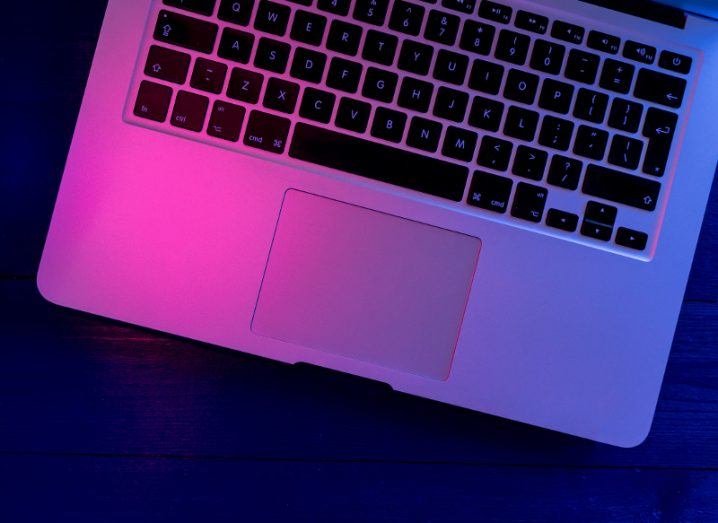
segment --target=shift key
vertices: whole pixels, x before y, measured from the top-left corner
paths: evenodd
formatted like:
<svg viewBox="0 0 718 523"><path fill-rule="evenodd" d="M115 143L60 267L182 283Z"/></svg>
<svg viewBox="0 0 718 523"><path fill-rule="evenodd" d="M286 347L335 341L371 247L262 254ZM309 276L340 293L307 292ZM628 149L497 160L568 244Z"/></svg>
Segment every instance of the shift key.
<svg viewBox="0 0 718 523"><path fill-rule="evenodd" d="M582 191L586 194L649 211L655 210L660 191L661 184L655 181L594 165L588 165Z"/></svg>

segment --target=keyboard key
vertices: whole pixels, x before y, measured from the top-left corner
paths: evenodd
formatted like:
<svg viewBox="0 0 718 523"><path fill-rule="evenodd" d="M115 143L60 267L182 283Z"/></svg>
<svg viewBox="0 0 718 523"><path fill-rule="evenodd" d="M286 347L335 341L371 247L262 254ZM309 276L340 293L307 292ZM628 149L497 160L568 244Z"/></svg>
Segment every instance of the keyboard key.
<svg viewBox="0 0 718 523"><path fill-rule="evenodd" d="M393 30L414 36L419 35L423 21L425 10L422 6L401 0L395 0L389 21L389 28Z"/></svg>
<svg viewBox="0 0 718 523"><path fill-rule="evenodd" d="M281 154L285 148L291 120L255 110L251 112L244 138L244 144L251 147L274 153Z"/></svg>
<svg viewBox="0 0 718 523"><path fill-rule="evenodd" d="M462 199L468 175L468 168L412 152L346 135L304 123L297 123L289 153L291 157L372 179L411 189L439 197L457 201Z"/></svg>
<svg viewBox="0 0 718 523"><path fill-rule="evenodd" d="M290 73L292 77L300 79L317 84L321 82L327 59L323 53L299 47L295 51Z"/></svg>
<svg viewBox="0 0 718 523"><path fill-rule="evenodd" d="M502 30L500 33L495 53L496 58L518 65L523 65L526 60L531 40L528 36L508 30Z"/></svg>
<svg viewBox="0 0 718 523"><path fill-rule="evenodd" d="M389 66L393 64L398 44L398 37L374 30L369 30L367 33L362 53L362 57L366 60Z"/></svg>
<svg viewBox="0 0 718 523"><path fill-rule="evenodd" d="M371 131L372 136L397 143L401 142L406 124L407 118L406 114L390 109L380 107L376 109Z"/></svg>
<svg viewBox="0 0 718 523"><path fill-rule="evenodd" d="M379 26L383 25L385 20L390 0L356 0L356 5L352 16L357 20Z"/></svg>
<svg viewBox="0 0 718 523"><path fill-rule="evenodd" d="M450 46L454 45L458 34L460 22L460 17L436 10L432 10L429 15L426 28L423 36L428 40L444 44Z"/></svg>
<svg viewBox="0 0 718 523"><path fill-rule="evenodd" d="M440 138L442 130L442 126L440 123L420 117L414 117L411 122L408 133L406 142L408 146L429 152L435 152L438 148Z"/></svg>
<svg viewBox="0 0 718 523"><path fill-rule="evenodd" d="M246 111L243 107L217 100L214 104L213 110L208 124L207 133L211 136L232 142L238 142L242 125Z"/></svg>
<svg viewBox="0 0 718 523"><path fill-rule="evenodd" d="M267 0L261 0L258 7L254 24L255 29L282 37L286 32L287 27L291 12L291 10L288 6Z"/></svg>
<svg viewBox="0 0 718 523"><path fill-rule="evenodd" d="M609 153L608 160L611 164L628 169L632 170L636 169L639 165L643 149L643 142L638 140L620 135L616 135L613 139Z"/></svg>
<svg viewBox="0 0 718 523"><path fill-rule="evenodd" d="M608 132L587 126L581 125L578 129L573 151L575 154L595 160L602 160L606 150L609 136Z"/></svg>
<svg viewBox="0 0 718 523"><path fill-rule="evenodd" d="M262 88L263 80L263 76L258 73L238 68L235 68L232 72L227 92L227 96L234 99L252 104L257 103Z"/></svg>
<svg viewBox="0 0 718 523"><path fill-rule="evenodd" d="M467 201L468 204L498 213L505 213L510 197L513 183L510 179L476 170L471 184Z"/></svg>
<svg viewBox="0 0 718 523"><path fill-rule="evenodd" d="M398 67L403 70L423 76L428 74L433 54L433 50L430 46L409 40L405 40L402 45L398 62Z"/></svg>
<svg viewBox="0 0 718 523"><path fill-rule="evenodd" d="M565 53L565 47L555 43L538 39L535 43L530 62L531 68L552 74L559 74L561 70Z"/></svg>
<svg viewBox="0 0 718 523"><path fill-rule="evenodd" d="M642 172L655 176L662 176L666 173L667 164L673 139L676 129L678 119L676 114L653 108L649 108L646 115L646 120L643 129L643 135L649 139Z"/></svg>
<svg viewBox="0 0 718 523"><path fill-rule="evenodd" d="M655 60L657 51L655 47L650 46L633 41L627 40L624 46L623 56L626 58L648 64L652 64Z"/></svg>
<svg viewBox="0 0 718 523"><path fill-rule="evenodd" d="M454 10L469 14L473 13L476 5L476 0L442 0L441 5L446 8Z"/></svg>
<svg viewBox="0 0 718 523"><path fill-rule="evenodd" d="M213 12L216 0L164 0L163 3L169 6L201 14L209 17Z"/></svg>
<svg viewBox="0 0 718 523"><path fill-rule="evenodd" d="M327 22L326 17L313 13L302 10L296 11L290 34L290 37L294 40L311 45L317 46L321 44Z"/></svg>
<svg viewBox="0 0 718 523"><path fill-rule="evenodd" d="M547 189L522 182L519 182L517 186L511 212L512 216L535 223L539 223L542 219L548 193Z"/></svg>
<svg viewBox="0 0 718 523"><path fill-rule="evenodd" d="M216 94L218 94L222 92L227 74L228 68L225 64L209 60L202 58L198 58L196 62L191 81L191 86L196 89Z"/></svg>
<svg viewBox="0 0 718 523"><path fill-rule="evenodd" d="M602 123L605 117L609 98L606 94L582 88L578 92L574 113L575 117L595 123Z"/></svg>
<svg viewBox="0 0 718 523"><path fill-rule="evenodd" d="M196 132L202 131L209 104L209 100L207 97L184 91L180 91L177 96L170 121L173 126Z"/></svg>
<svg viewBox="0 0 718 523"><path fill-rule="evenodd" d="M615 239L616 244L625 247L640 251L645 250L647 244L648 236L646 233L629 229L624 227L619 227Z"/></svg>
<svg viewBox="0 0 718 523"><path fill-rule="evenodd" d="M581 230L581 234L588 237L606 242L610 240L612 235L613 230L611 226L588 222L589 221L584 220L582 224Z"/></svg>
<svg viewBox="0 0 718 523"><path fill-rule="evenodd" d="M611 59L605 59L600 81L600 86L605 89L625 94L629 92L632 83L635 67L632 65Z"/></svg>
<svg viewBox="0 0 718 523"><path fill-rule="evenodd" d="M140 86L134 110L134 114L139 117L159 122L163 122L166 120L172 96L172 89L166 86L147 81L143 81Z"/></svg>
<svg viewBox="0 0 718 523"><path fill-rule="evenodd" d="M341 99L338 109L336 119L336 125L341 128L353 131L359 133L365 132L367 127L371 111L371 105L367 103L349 98L345 97Z"/></svg>
<svg viewBox="0 0 718 523"><path fill-rule="evenodd" d="M332 113L336 98L335 94L309 87L304 90L299 112L301 117L324 123L330 123Z"/></svg>
<svg viewBox="0 0 718 523"><path fill-rule="evenodd" d="M544 146L565 151L569 149L570 144L573 131L574 125L571 121L561 119L550 116L545 116L543 122L539 138L539 143Z"/></svg>
<svg viewBox="0 0 718 523"><path fill-rule="evenodd" d="M254 0L222 0L218 14L218 19L238 25L245 26L249 24L254 6Z"/></svg>
<svg viewBox="0 0 718 523"><path fill-rule="evenodd" d="M220 42L218 52L218 56L230 60L245 64L249 62L250 57L254 42L254 36L250 33L229 28L224 28Z"/></svg>
<svg viewBox="0 0 718 523"><path fill-rule="evenodd" d="M518 28L533 32L539 34L545 34L548 28L549 20L547 17L520 10L517 14L515 22L515 26Z"/></svg>
<svg viewBox="0 0 718 523"><path fill-rule="evenodd" d="M539 81L539 76L519 70L513 69L509 71L504 90L504 96L509 99L530 105L534 102L537 92Z"/></svg>
<svg viewBox="0 0 718 523"><path fill-rule="evenodd" d="M477 160L478 164L485 167L489 167L500 171L504 171L508 169L513 146L511 142L490 136L484 136L482 141Z"/></svg>
<svg viewBox="0 0 718 523"><path fill-rule="evenodd" d="M433 75L435 79L458 85L463 85L467 73L469 61L467 56L442 49L438 53Z"/></svg>
<svg viewBox="0 0 718 523"><path fill-rule="evenodd" d="M398 76L394 73L373 67L368 67L363 85L362 94L365 97L387 103L389 103L393 100L397 85L398 80Z"/></svg>
<svg viewBox="0 0 718 523"><path fill-rule="evenodd" d="M454 90L443 86L439 87L434 106L433 113L435 116L457 122L463 121L468 104L469 96L465 92Z"/></svg>
<svg viewBox="0 0 718 523"><path fill-rule="evenodd" d="M471 20L466 20L459 45L461 49L483 55L489 55L491 51L496 30L493 26Z"/></svg>
<svg viewBox="0 0 718 523"><path fill-rule="evenodd" d="M340 20L334 20L331 25L326 44L328 49L344 54L353 56L357 54L362 34L362 30L360 26L344 22Z"/></svg>
<svg viewBox="0 0 718 523"><path fill-rule="evenodd" d="M583 168L583 164L579 160L559 155L554 155L551 162L547 179L548 183L569 190L574 190L577 188Z"/></svg>
<svg viewBox="0 0 718 523"><path fill-rule="evenodd" d="M584 219L590 222L605 225L612 227L615 223L618 211L616 207L598 202L590 201L586 204Z"/></svg>
<svg viewBox="0 0 718 523"><path fill-rule="evenodd" d="M539 107L561 114L568 114L573 97L574 87L569 84L550 79L544 80L539 101Z"/></svg>
<svg viewBox="0 0 718 523"><path fill-rule="evenodd" d="M160 41L204 53L211 53L218 33L218 25L168 11L162 10L160 12L154 33L154 39Z"/></svg>
<svg viewBox="0 0 718 523"><path fill-rule="evenodd" d="M483 60L476 59L473 64L469 82L469 88L490 94L498 94L501 86L504 72L504 67L498 64Z"/></svg>
<svg viewBox="0 0 718 523"><path fill-rule="evenodd" d="M152 46L149 52L144 71L146 75L152 77L178 84L182 84L186 81L191 59L190 55L176 51L157 46Z"/></svg>
<svg viewBox="0 0 718 523"><path fill-rule="evenodd" d="M591 85L595 82L600 62L600 56L575 49L569 53L565 74L566 78Z"/></svg>
<svg viewBox="0 0 718 523"><path fill-rule="evenodd" d="M611 54L617 54L620 48L621 40L619 37L597 31L590 31L587 44L589 48Z"/></svg>
<svg viewBox="0 0 718 523"><path fill-rule="evenodd" d="M548 155L546 152L530 147L522 145L518 147L514 161L512 172L514 175L539 181L542 179L548 160Z"/></svg>
<svg viewBox="0 0 718 523"><path fill-rule="evenodd" d="M349 13L350 5L351 7L352 0L318 0L318 9L338 15L345 16Z"/></svg>
<svg viewBox="0 0 718 523"><path fill-rule="evenodd" d="M510 23L512 15L512 8L508 6L487 0L483 0L479 8L479 16L483 18L505 24Z"/></svg>
<svg viewBox="0 0 718 523"><path fill-rule="evenodd" d="M553 25L551 35L555 38L575 44L581 44L583 41L585 32L584 28L579 26L558 20L556 20Z"/></svg>
<svg viewBox="0 0 718 523"><path fill-rule="evenodd" d="M276 78L272 78L268 81L263 103L264 107L272 109L290 114L294 112L298 98L299 92L299 84Z"/></svg>
<svg viewBox="0 0 718 523"><path fill-rule="evenodd" d="M328 87L351 93L356 93L362 72L362 66L358 63L335 57L331 61L326 83Z"/></svg>
<svg viewBox="0 0 718 523"><path fill-rule="evenodd" d="M433 92L433 84L409 77L405 77L402 82L397 104L401 107L414 110L420 112L428 112L431 101Z"/></svg>
<svg viewBox="0 0 718 523"><path fill-rule="evenodd" d="M546 219L546 225L558 229L568 232L575 232L578 222L578 216L574 214L556 209L549 209Z"/></svg>
<svg viewBox="0 0 718 523"><path fill-rule="evenodd" d="M284 73L286 68L290 51L290 45L286 43L273 40L266 38L260 38L254 61L254 65L259 68L268 70L280 74Z"/></svg>
<svg viewBox="0 0 718 523"><path fill-rule="evenodd" d="M608 125L614 128L627 132L633 133L637 132L640 124L643 111L643 107L640 103L619 98L615 98L612 105L608 121Z"/></svg>
<svg viewBox="0 0 718 523"><path fill-rule="evenodd" d="M660 56L659 63L659 67L683 74L687 74L690 72L692 64L692 58L669 51L662 51Z"/></svg>
<svg viewBox="0 0 718 523"><path fill-rule="evenodd" d="M469 117L469 124L475 127L494 132L499 130L504 108L504 104L500 102L477 96L473 101Z"/></svg>
<svg viewBox="0 0 718 523"><path fill-rule="evenodd" d="M452 158L468 162L473 160L474 154L478 139L478 134L461 128L450 126L447 129L442 150L442 155Z"/></svg>
<svg viewBox="0 0 718 523"><path fill-rule="evenodd" d="M634 94L638 98L659 104L674 108L680 108L682 104L687 84L685 79L672 76L642 68L639 72Z"/></svg>
<svg viewBox="0 0 718 523"><path fill-rule="evenodd" d="M650 180L595 165L588 165L582 189L585 194L649 211L655 210L661 187L660 183Z"/></svg>
<svg viewBox="0 0 718 523"><path fill-rule="evenodd" d="M288 1L305 6L311 6L313 1L314 0L288 0Z"/></svg>
<svg viewBox="0 0 718 523"><path fill-rule="evenodd" d="M533 141L537 129L539 117L539 113L527 109L511 106L508 111L506 121L504 125L504 134L511 137L530 142Z"/></svg>

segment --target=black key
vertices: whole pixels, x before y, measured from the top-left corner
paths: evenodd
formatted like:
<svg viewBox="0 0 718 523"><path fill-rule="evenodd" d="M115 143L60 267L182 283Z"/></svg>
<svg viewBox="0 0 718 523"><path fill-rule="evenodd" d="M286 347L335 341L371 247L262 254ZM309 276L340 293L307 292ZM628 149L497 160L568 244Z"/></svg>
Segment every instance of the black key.
<svg viewBox="0 0 718 523"><path fill-rule="evenodd" d="M147 81L143 81L140 86L134 110L134 114L139 117L159 122L163 122L166 120L172 96L172 89L166 86Z"/></svg>
<svg viewBox="0 0 718 523"><path fill-rule="evenodd" d="M498 94L501 86L504 72L504 67L498 64L483 60L476 59L473 64L469 82L469 87L475 90L481 91L490 94Z"/></svg>
<svg viewBox="0 0 718 523"><path fill-rule="evenodd" d="M559 74L561 70L565 53L565 47L555 43L539 39L535 43L530 62L531 68L552 74Z"/></svg>
<svg viewBox="0 0 718 523"><path fill-rule="evenodd" d="M612 142L608 158L609 163L621 167L632 170L637 168L640 162L641 156L643 149L643 142L638 140L620 135L615 135Z"/></svg>
<svg viewBox="0 0 718 523"><path fill-rule="evenodd" d="M608 95L587 89L581 88L578 93L574 113L575 117L595 123L602 123L605 117L606 112L609 99Z"/></svg>
<svg viewBox="0 0 718 523"><path fill-rule="evenodd" d="M641 251L645 250L647 244L648 236L646 233L641 232L622 227L619 227L615 239L616 244L636 250Z"/></svg>
<svg viewBox="0 0 718 523"><path fill-rule="evenodd" d="M629 40L625 42L623 53L623 56L626 58L648 64L652 64L655 60L657 52L657 48L633 41Z"/></svg>
<svg viewBox="0 0 718 523"><path fill-rule="evenodd" d="M573 151L575 154L595 160L602 160L606 151L609 135L606 131L582 125L578 129Z"/></svg>
<svg viewBox="0 0 718 523"><path fill-rule="evenodd" d="M537 92L539 80L539 76L519 70L511 69L508 74L504 91L504 96L508 99L531 105L534 102Z"/></svg>
<svg viewBox="0 0 718 523"><path fill-rule="evenodd" d="M172 83L183 84L186 80L191 59L190 55L176 51L157 46L151 46L145 66L145 75L161 79Z"/></svg>
<svg viewBox="0 0 718 523"><path fill-rule="evenodd" d="M209 17L213 12L216 0L164 0L163 3L169 6L190 11L201 14Z"/></svg>
<svg viewBox="0 0 718 523"><path fill-rule="evenodd" d="M209 104L209 100L207 97L183 91L179 91L177 95L170 122L173 126L196 132L202 131Z"/></svg>
<svg viewBox="0 0 718 523"><path fill-rule="evenodd" d="M517 14L515 22L516 27L539 34L545 34L548 28L549 20L547 17L520 10Z"/></svg>
<svg viewBox="0 0 718 523"><path fill-rule="evenodd" d="M467 201L468 204L498 213L505 213L510 197L513 183L510 179L476 170L474 174Z"/></svg>
<svg viewBox="0 0 718 523"><path fill-rule="evenodd" d="M191 81L191 86L196 89L216 94L218 94L222 92L227 74L228 68L225 64L209 60L202 58L198 58L196 62Z"/></svg>
<svg viewBox="0 0 718 523"><path fill-rule="evenodd" d="M251 112L244 138L244 144L251 147L274 153L281 154L285 148L291 120L255 110Z"/></svg>
<svg viewBox="0 0 718 523"><path fill-rule="evenodd" d="M342 16L346 16L349 12L352 0L318 0L318 9Z"/></svg>
<svg viewBox="0 0 718 523"><path fill-rule="evenodd" d="M162 10L160 12L154 33L154 39L160 41L204 53L211 53L218 33L218 25L168 11Z"/></svg>
<svg viewBox="0 0 718 523"><path fill-rule="evenodd" d="M213 110L208 124L207 133L211 136L228 141L235 142L239 140L241 128L243 123L246 111L244 107L217 100L214 104Z"/></svg>
<svg viewBox="0 0 718 523"><path fill-rule="evenodd" d="M522 145L518 147L514 161L512 172L514 175L535 180L542 180L548 159L548 155L546 152L530 147Z"/></svg>
<svg viewBox="0 0 718 523"><path fill-rule="evenodd" d="M496 58L518 65L523 65L526 60L531 39L525 35L504 29L500 32L495 53Z"/></svg>
<svg viewBox="0 0 718 523"><path fill-rule="evenodd" d="M450 46L454 44L458 35L460 21L460 17L435 10L432 10L429 15L424 35L426 39Z"/></svg>
<svg viewBox="0 0 718 523"><path fill-rule="evenodd" d="M679 108L682 104L687 84L685 79L672 76L646 69L641 69L638 74L634 95L638 98L674 108Z"/></svg>
<svg viewBox="0 0 718 523"><path fill-rule="evenodd" d="M389 0L356 0L356 5L353 12L353 17L357 20L380 26L384 24L389 4Z"/></svg>
<svg viewBox="0 0 718 523"><path fill-rule="evenodd" d="M660 183L650 180L595 165L588 165L582 189L585 194L650 211L655 210L661 187Z"/></svg>
<svg viewBox="0 0 718 523"><path fill-rule="evenodd" d="M575 49L569 53L565 74L566 78L591 85L595 82L600 62L600 56Z"/></svg>
<svg viewBox="0 0 718 523"><path fill-rule="evenodd" d="M511 212L512 216L535 223L539 223L542 219L548 193L547 189L522 182L519 182L517 186Z"/></svg>
<svg viewBox="0 0 718 523"><path fill-rule="evenodd" d="M227 92L227 96L234 99L254 104L259 100L259 96L262 88L263 80L263 76L258 73L238 68L235 68L232 72Z"/></svg>
<svg viewBox="0 0 718 523"><path fill-rule="evenodd" d="M254 42L254 35L250 33L229 28L224 28L218 50L218 55L223 58L245 64L249 62L250 57Z"/></svg>
<svg viewBox="0 0 718 523"><path fill-rule="evenodd" d="M468 68L469 61L467 56L449 51L445 50L439 50L433 74L435 79L458 85L463 85Z"/></svg>
<svg viewBox="0 0 718 523"><path fill-rule="evenodd" d="M311 6L313 0L287 0L289 1L298 4L306 6Z"/></svg>
<svg viewBox="0 0 718 523"><path fill-rule="evenodd" d="M578 216L574 214L556 209L549 209L546 219L546 225L558 229L568 232L573 232L576 230L578 222Z"/></svg>
<svg viewBox="0 0 718 523"><path fill-rule="evenodd" d="M302 10L296 11L290 34L291 39L308 44L317 46L321 44L327 21L326 17L313 13Z"/></svg>
<svg viewBox="0 0 718 523"><path fill-rule="evenodd" d="M671 147L677 124L677 115L669 112L653 108L649 108L647 112L646 119L643 130L643 135L649 138L646 154L643 167L643 172L655 176L664 176L666 169Z"/></svg>
<svg viewBox="0 0 718 523"><path fill-rule="evenodd" d="M587 202L584 214L584 219L590 222L613 227L617 216L618 210L617 208L610 205L592 201Z"/></svg>
<svg viewBox="0 0 718 523"><path fill-rule="evenodd" d="M457 122L463 121L467 109L469 96L464 92L454 90L443 86L439 88L434 105L433 114L436 116Z"/></svg>
<svg viewBox="0 0 718 523"><path fill-rule="evenodd" d="M414 110L420 112L427 112L429 108L433 92L433 84L409 77L405 77L402 82L398 100L398 106Z"/></svg>
<svg viewBox="0 0 718 523"><path fill-rule="evenodd" d="M662 51L659 60L659 67L683 74L687 74L690 72L692 64L692 58L669 51Z"/></svg>
<svg viewBox="0 0 718 523"><path fill-rule="evenodd" d="M477 96L473 101L469 117L469 122L472 126L494 132L498 131L501 121L504 108L504 104L500 102Z"/></svg>
<svg viewBox="0 0 718 523"><path fill-rule="evenodd" d="M483 0L479 8L479 16L483 18L506 24L510 23L512 15L512 8L508 6L487 0Z"/></svg>
<svg viewBox="0 0 718 523"><path fill-rule="evenodd" d="M283 36L286 32L291 10L288 6L267 0L261 0L258 7L254 23L255 29L276 35Z"/></svg>
<svg viewBox="0 0 718 523"><path fill-rule="evenodd" d="M424 75L428 74L434 49L430 46L409 40L405 40L402 45L398 62L398 66L400 69L414 73L418 75Z"/></svg>
<svg viewBox="0 0 718 523"><path fill-rule="evenodd" d="M442 6L446 8L458 11L469 14L473 13L476 5L476 0L442 0Z"/></svg>
<svg viewBox="0 0 718 523"><path fill-rule="evenodd" d="M471 20L466 20L460 41L460 48L464 50L483 55L489 55L491 51L496 30L493 26Z"/></svg>
<svg viewBox="0 0 718 523"><path fill-rule="evenodd" d="M548 183L569 190L575 190L578 186L583 167L583 163L578 160L560 155L554 155L551 162L547 179Z"/></svg>
<svg viewBox="0 0 718 523"><path fill-rule="evenodd" d="M605 59L600 81L600 86L605 89L625 94L629 93L635 69L635 66L611 59Z"/></svg>
<svg viewBox="0 0 718 523"><path fill-rule="evenodd" d="M254 0L222 0L218 14L219 19L238 25L245 26L249 24L254 6Z"/></svg>
<svg viewBox="0 0 718 523"><path fill-rule="evenodd" d="M365 102L360 101L344 97L340 101L335 122L338 127L360 133L363 133L367 127L371 110L371 105Z"/></svg>
<svg viewBox="0 0 718 523"><path fill-rule="evenodd" d="M389 103L393 100L399 76L394 73L373 67L369 67L366 73L362 91L364 97L384 102Z"/></svg>
<svg viewBox="0 0 718 523"><path fill-rule="evenodd" d="M617 54L620 48L621 40L619 37L597 31L590 31L587 44L590 48L610 54Z"/></svg>
<svg viewBox="0 0 718 523"><path fill-rule="evenodd" d="M352 56L357 54L362 33L362 27L339 20L334 20L331 25L326 44L328 49Z"/></svg>
<svg viewBox="0 0 718 523"><path fill-rule="evenodd" d="M323 53L299 47L295 51L292 64L290 71L291 76L300 79L314 83L320 83L322 79L327 59Z"/></svg>
<svg viewBox="0 0 718 523"><path fill-rule="evenodd" d="M511 142L490 136L484 136L482 141L477 160L478 165L492 168L500 171L504 171L508 169L513 146Z"/></svg>
<svg viewBox="0 0 718 523"><path fill-rule="evenodd" d="M609 241L611 238L613 229L609 226L593 223L588 222L584 220L581 227L581 234L588 237L599 240L604 241Z"/></svg>
<svg viewBox="0 0 718 523"><path fill-rule="evenodd" d="M543 84L539 101L539 107L561 114L566 114L569 112L574 90L573 86L569 84L550 79L546 79Z"/></svg>
<svg viewBox="0 0 718 523"><path fill-rule="evenodd" d="M398 43L398 37L374 30L368 30L362 52L362 57L367 60L389 66L393 63Z"/></svg>
<svg viewBox="0 0 718 523"><path fill-rule="evenodd" d="M457 201L462 199L468 175L468 168L404 150L346 135L318 127L298 122L295 129L289 153L291 157L376 180L415 190L432 195Z"/></svg>
<svg viewBox="0 0 718 523"><path fill-rule="evenodd" d="M450 126L447 129L442 150L442 154L448 157L468 162L473 160L475 150L478 138L478 134L458 127Z"/></svg>
<svg viewBox="0 0 718 523"><path fill-rule="evenodd" d="M544 146L565 151L569 148L573 131L574 125L571 121L561 119L550 116L545 116L543 122L539 138L539 143Z"/></svg>
<svg viewBox="0 0 718 523"><path fill-rule="evenodd" d="M558 20L556 20L553 25L551 35L555 38L575 44L581 44L583 41L585 32L584 28L579 26Z"/></svg>
<svg viewBox="0 0 718 523"><path fill-rule="evenodd" d="M329 87L343 91L353 93L357 91L362 71L362 66L358 63L335 57L331 61L326 83Z"/></svg>
<svg viewBox="0 0 718 523"><path fill-rule="evenodd" d="M371 130L372 136L397 143L401 142L406 124L407 118L406 114L390 109L378 107L375 112Z"/></svg>
<svg viewBox="0 0 718 523"><path fill-rule="evenodd" d="M637 132L640 124L643 111L643 107L640 103L619 98L615 98L612 105L608 121L608 125L614 128L627 132L633 133Z"/></svg>
<svg viewBox="0 0 718 523"><path fill-rule="evenodd" d="M395 0L389 21L389 28L393 30L415 36L419 34L424 19L425 7L402 0Z"/></svg>
<svg viewBox="0 0 718 523"><path fill-rule="evenodd" d="M290 51L290 45L286 43L273 40L266 38L260 38L254 61L256 67L282 74L286 68Z"/></svg>
<svg viewBox="0 0 718 523"><path fill-rule="evenodd" d="M324 123L330 123L332 113L336 98L334 94L309 87L304 90L299 112L301 117Z"/></svg>
<svg viewBox="0 0 718 523"><path fill-rule="evenodd" d="M442 126L440 123L420 117L413 117L408 132L406 144L411 147L430 152L435 152L438 148L440 138L442 130Z"/></svg>
<svg viewBox="0 0 718 523"><path fill-rule="evenodd" d="M530 110L512 106L509 108L504 126L504 134L511 137L526 141L533 141L537 128L539 117L539 113Z"/></svg>
<svg viewBox="0 0 718 523"><path fill-rule="evenodd" d="M299 93L299 84L276 78L269 78L264 96L263 106L265 107L290 114L294 112Z"/></svg>

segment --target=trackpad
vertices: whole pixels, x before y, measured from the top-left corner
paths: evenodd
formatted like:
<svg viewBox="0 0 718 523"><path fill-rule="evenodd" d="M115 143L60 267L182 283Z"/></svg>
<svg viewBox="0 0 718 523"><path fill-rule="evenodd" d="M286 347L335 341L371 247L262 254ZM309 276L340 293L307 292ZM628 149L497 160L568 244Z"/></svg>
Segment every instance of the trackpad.
<svg viewBox="0 0 718 523"><path fill-rule="evenodd" d="M481 245L477 238L291 189L286 193L251 328L256 334L410 373L438 379L447 379Z"/></svg>

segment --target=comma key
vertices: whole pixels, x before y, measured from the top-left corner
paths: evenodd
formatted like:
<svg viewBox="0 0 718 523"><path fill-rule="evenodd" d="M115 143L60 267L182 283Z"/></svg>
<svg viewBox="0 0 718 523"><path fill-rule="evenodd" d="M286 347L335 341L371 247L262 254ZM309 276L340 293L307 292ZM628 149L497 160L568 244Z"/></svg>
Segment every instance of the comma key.
<svg viewBox="0 0 718 523"><path fill-rule="evenodd" d="M244 144L251 147L279 154L283 152L285 148L290 126L290 120L256 110L251 112L244 138Z"/></svg>

